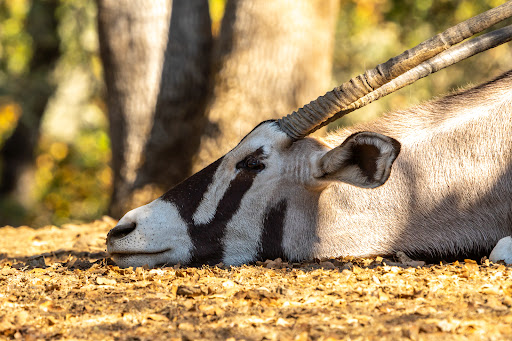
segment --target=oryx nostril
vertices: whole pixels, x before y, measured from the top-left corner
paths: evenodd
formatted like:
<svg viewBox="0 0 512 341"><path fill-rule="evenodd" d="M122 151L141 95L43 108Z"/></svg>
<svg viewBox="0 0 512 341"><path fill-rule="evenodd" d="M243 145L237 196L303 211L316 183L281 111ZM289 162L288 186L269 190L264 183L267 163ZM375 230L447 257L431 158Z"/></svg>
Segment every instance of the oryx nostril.
<svg viewBox="0 0 512 341"><path fill-rule="evenodd" d="M107 237L107 242L116 239L120 239L126 236L136 229L136 225L135 221L131 223L125 224L115 226L115 227L108 232Z"/></svg>

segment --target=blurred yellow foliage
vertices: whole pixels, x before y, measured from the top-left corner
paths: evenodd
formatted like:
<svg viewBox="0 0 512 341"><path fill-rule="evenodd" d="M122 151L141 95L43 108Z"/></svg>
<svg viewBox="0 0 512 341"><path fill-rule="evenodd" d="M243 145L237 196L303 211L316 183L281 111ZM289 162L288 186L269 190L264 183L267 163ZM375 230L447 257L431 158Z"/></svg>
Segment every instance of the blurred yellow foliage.
<svg viewBox="0 0 512 341"><path fill-rule="evenodd" d="M25 17L29 9L29 0L4 0L7 8L8 8L13 15L13 16L20 17Z"/></svg>
<svg viewBox="0 0 512 341"><path fill-rule="evenodd" d="M219 34L220 28L222 17L223 17L226 0L209 0L209 5L210 15L212 23L212 34L215 36Z"/></svg>
<svg viewBox="0 0 512 341"><path fill-rule="evenodd" d="M55 164L54 160L50 154L46 153L39 155L36 159L36 166L39 170L43 171L44 170L51 171L53 168ZM51 174L51 173L52 172L48 173Z"/></svg>
<svg viewBox="0 0 512 341"><path fill-rule="evenodd" d="M36 194L40 203L37 216L32 221L33 226L40 226L52 223L59 225L71 221L86 221L104 214L109 201L112 181L112 172L109 165L110 159L110 142L106 132L99 130L83 130L72 144L60 141L56 141L50 136L42 136L39 146L39 154L36 159Z"/></svg>
<svg viewBox="0 0 512 341"><path fill-rule="evenodd" d="M9 136L14 129L21 115L21 107L16 103L9 103L0 107L0 147L1 147L6 138Z"/></svg>
<svg viewBox="0 0 512 341"><path fill-rule="evenodd" d="M49 153L56 161L60 161L64 159L68 154L69 150L68 146L64 143L60 142L55 142L50 145Z"/></svg>
<svg viewBox="0 0 512 341"><path fill-rule="evenodd" d="M460 3L456 10L455 14L455 18L457 21L461 21L465 20L470 17L478 13L477 12L476 7L473 0L465 0Z"/></svg>

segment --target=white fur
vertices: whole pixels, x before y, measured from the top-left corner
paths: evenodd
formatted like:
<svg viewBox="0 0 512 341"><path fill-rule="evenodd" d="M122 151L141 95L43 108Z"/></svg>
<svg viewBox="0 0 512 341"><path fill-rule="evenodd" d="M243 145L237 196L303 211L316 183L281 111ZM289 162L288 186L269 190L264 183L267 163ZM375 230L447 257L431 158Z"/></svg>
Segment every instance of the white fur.
<svg viewBox="0 0 512 341"><path fill-rule="evenodd" d="M495 263L499 261L503 261L507 264L512 264L512 237L508 236L500 239L492 251L489 257L489 260Z"/></svg>
<svg viewBox="0 0 512 341"><path fill-rule="evenodd" d="M259 248L259 242L262 231L261 225L262 217L262 213L265 209L263 202L256 203L256 207L247 207L252 200L243 200L240 208L237 213L227 225L223 241L223 260L224 264L239 265L250 262L257 256ZM248 216L246 214L247 210L253 210L254 213ZM256 187L254 188L257 193Z"/></svg>
<svg viewBox="0 0 512 341"><path fill-rule="evenodd" d="M141 266L146 265L153 267L160 263L170 263L185 262L190 259L193 246L187 230L187 224L182 220L176 207L172 203L158 199L146 205L135 209L127 213L119 222L120 225L135 222L137 227L132 233L107 245L107 251L112 255L115 262L121 266Z"/></svg>
<svg viewBox="0 0 512 341"><path fill-rule="evenodd" d="M207 224L214 218L218 205L228 188L231 181L235 178L236 174L235 172L231 172L225 171L225 160L222 161L213 177L212 182L205 193L199 206L193 216L193 220L195 224Z"/></svg>
<svg viewBox="0 0 512 341"><path fill-rule="evenodd" d="M228 154L234 162L241 159L246 155L263 146L263 158L266 165L265 171L256 176L250 190L245 194L238 210L227 225L223 242L223 263L237 265L253 261L261 248L259 243L263 228L262 224L266 208L273 205L272 196L273 190L278 189L282 170L282 161L279 157L278 149L286 148L291 140L273 124L264 124L254 131L241 143Z"/></svg>

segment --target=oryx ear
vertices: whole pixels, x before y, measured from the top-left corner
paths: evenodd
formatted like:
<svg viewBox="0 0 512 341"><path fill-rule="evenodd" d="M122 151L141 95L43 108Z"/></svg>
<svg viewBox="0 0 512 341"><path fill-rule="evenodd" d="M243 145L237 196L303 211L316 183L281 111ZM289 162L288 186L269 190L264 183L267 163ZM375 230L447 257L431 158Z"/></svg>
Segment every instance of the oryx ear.
<svg viewBox="0 0 512 341"><path fill-rule="evenodd" d="M400 150L400 143L394 139L377 133L369 132L359 132L350 136L339 146L325 153L318 161L317 180L339 181L365 188L373 188L382 185L388 179L391 169L392 164L398 155Z"/></svg>

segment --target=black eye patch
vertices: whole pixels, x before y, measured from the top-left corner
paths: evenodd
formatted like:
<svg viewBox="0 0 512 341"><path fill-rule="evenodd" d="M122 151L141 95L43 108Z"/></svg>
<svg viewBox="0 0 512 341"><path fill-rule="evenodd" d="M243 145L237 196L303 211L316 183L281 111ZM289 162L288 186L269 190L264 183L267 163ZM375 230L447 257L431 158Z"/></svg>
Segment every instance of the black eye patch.
<svg viewBox="0 0 512 341"><path fill-rule="evenodd" d="M236 169L242 170L246 170L255 172L259 172L265 168L265 164L262 162L263 148L261 147L253 153L250 154L246 156L243 160L239 161L236 165Z"/></svg>

